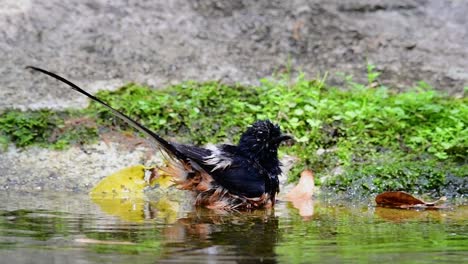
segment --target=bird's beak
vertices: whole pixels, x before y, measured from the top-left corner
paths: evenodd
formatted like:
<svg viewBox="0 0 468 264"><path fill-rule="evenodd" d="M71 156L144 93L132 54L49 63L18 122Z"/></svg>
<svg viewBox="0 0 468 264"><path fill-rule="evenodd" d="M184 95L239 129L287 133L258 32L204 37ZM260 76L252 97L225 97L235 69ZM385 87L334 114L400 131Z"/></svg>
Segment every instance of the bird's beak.
<svg viewBox="0 0 468 264"><path fill-rule="evenodd" d="M284 134L280 136L275 139L275 141L279 144L283 142L287 142L287 145L291 145L296 142L295 141L293 137L293 136L285 134Z"/></svg>

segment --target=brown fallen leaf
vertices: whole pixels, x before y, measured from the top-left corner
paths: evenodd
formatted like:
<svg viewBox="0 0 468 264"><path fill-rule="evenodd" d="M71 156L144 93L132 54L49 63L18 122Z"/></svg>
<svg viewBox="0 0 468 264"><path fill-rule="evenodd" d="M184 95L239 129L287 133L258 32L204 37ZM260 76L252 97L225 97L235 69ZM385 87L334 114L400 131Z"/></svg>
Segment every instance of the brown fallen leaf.
<svg viewBox="0 0 468 264"><path fill-rule="evenodd" d="M443 197L438 200L434 202L426 202L411 195L405 192L399 191L391 191L378 194L375 199L377 206L386 207L408 209L433 209L435 210L448 208L443 204L447 197Z"/></svg>
<svg viewBox="0 0 468 264"><path fill-rule="evenodd" d="M312 171L308 170L304 170L301 174L300 180L296 186L289 192L285 196L285 200L292 202L293 206L299 210L299 214L304 217L311 217L314 212L312 196L314 191L315 184L314 183L314 176Z"/></svg>

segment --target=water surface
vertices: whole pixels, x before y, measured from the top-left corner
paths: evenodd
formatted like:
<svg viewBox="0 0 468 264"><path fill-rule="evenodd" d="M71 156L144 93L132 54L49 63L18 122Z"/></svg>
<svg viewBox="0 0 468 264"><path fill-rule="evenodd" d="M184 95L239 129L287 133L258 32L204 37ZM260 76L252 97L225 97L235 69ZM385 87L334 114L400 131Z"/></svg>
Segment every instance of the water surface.
<svg viewBox="0 0 468 264"><path fill-rule="evenodd" d="M341 263L374 262L391 263L468 263L468 206L459 206L453 210L435 211L414 211L378 208L366 204L352 205L335 205L331 202L314 202L313 216L301 217L296 209L283 201L273 210L259 210L252 212L230 213L196 209L165 199L156 202L138 201L115 201L96 204L86 195L69 194L19 193L1 193L0 198L0 263L259 263Z"/></svg>

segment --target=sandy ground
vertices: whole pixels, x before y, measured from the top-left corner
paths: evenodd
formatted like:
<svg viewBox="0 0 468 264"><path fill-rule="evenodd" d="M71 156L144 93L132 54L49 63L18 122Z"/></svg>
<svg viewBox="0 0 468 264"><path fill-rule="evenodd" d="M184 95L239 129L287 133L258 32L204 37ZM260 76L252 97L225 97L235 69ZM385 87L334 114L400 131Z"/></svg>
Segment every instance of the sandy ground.
<svg viewBox="0 0 468 264"><path fill-rule="evenodd" d="M131 150L116 143L110 143L106 144L102 142L97 144L78 147L76 146L64 151L49 150L35 147L24 149L18 149L11 145L6 152L0 153L0 190L41 191L47 191L56 190L76 192L87 191L91 189L99 180L123 168L138 164L153 165L157 162L158 155L152 156L148 156L148 149L143 147Z"/></svg>
<svg viewBox="0 0 468 264"><path fill-rule="evenodd" d="M0 109L10 108L33 109L47 107L57 109L86 106L87 101L49 78L28 72L23 67L27 65L40 66L64 75L92 92L101 89L112 89L131 81L147 84L155 88L187 80L219 80L229 83L256 84L260 78L284 71L290 66L294 71L303 71L313 77L329 73L329 83L340 84L341 80L336 73L353 74L357 80L364 80L366 61L375 64L382 72L381 81L389 86L401 89L422 80L455 96L462 96L468 80L468 1L408 0L334 0L256 1L224 0L116 1L0 0ZM14 148L0 154L0 188L32 189L58 182L56 189L82 190L90 186L87 178L96 179L122 166L141 160L138 155L109 147L97 147L89 154L72 149L58 153L39 149L18 150Z"/></svg>

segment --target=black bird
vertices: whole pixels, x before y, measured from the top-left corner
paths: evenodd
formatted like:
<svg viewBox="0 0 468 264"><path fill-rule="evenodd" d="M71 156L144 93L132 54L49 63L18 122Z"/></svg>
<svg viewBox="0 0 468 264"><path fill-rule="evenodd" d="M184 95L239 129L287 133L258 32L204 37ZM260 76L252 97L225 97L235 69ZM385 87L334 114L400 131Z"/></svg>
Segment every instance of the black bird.
<svg viewBox="0 0 468 264"><path fill-rule="evenodd" d="M65 83L75 90L108 108L112 113L151 138L167 159L166 166L160 169L173 176L179 188L194 191L196 195L196 205L220 209L250 209L275 206L275 195L279 192L279 182L278 177L281 173L277 150L282 142L293 138L289 135L282 134L279 126L274 124L268 120L257 121L253 124L242 134L238 145L210 145L202 147L169 142L121 112L62 77L40 68L29 66L27 68L41 72Z"/></svg>

